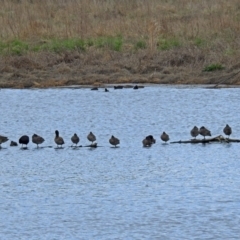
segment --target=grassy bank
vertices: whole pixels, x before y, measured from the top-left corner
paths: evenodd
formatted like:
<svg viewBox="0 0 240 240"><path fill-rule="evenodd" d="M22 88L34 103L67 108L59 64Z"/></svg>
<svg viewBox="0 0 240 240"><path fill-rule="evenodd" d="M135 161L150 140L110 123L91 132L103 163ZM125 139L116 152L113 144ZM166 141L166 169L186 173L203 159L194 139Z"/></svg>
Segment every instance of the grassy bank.
<svg viewBox="0 0 240 240"><path fill-rule="evenodd" d="M191 44L201 47L210 47L217 50L220 47L227 54L234 54L239 48L240 10L240 2L237 0L223 0L219 1L211 0L205 0L201 1L195 0L190 1L186 0L154 0L150 1L144 0L134 0L130 1L122 0L71 0L67 1L45 0L3 0L1 3L0 21L1 27L0 32L1 40L15 40L13 39L26 40L32 42L40 40L55 39L97 39L108 36L121 36L126 40L132 40L139 43L139 45L144 46L153 51L159 49L166 50L174 46L178 46ZM139 42L145 42L143 45Z"/></svg>
<svg viewBox="0 0 240 240"><path fill-rule="evenodd" d="M161 83L199 83L214 82L213 78L234 73L239 68L240 46L240 4L238 0L202 1L194 0L190 1L186 0L134 0L130 1L122 0L71 0L67 1L47 0L3 0L1 4L0 17L0 74L2 87L17 84L24 87L36 84L42 85L43 80L50 85L77 83L88 83L93 84L113 82L141 81ZM238 83L239 79L235 77L231 83Z"/></svg>

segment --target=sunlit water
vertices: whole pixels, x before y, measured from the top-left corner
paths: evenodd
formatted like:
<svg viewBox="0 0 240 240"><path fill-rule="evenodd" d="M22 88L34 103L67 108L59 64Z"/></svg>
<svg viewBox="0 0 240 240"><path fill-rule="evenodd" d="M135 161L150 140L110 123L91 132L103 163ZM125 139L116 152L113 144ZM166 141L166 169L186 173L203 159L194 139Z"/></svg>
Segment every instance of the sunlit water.
<svg viewBox="0 0 240 240"><path fill-rule="evenodd" d="M43 146L53 146L39 149L30 141L27 150L9 146L10 142L4 143L0 152L1 166L0 173L0 239L177 239L240 239L240 233L240 147L239 143L185 144L162 144L159 136L165 130L170 136L171 141L190 139L190 130L195 125L208 127L214 136L221 134L227 122L233 129L232 138L240 138L240 122L239 115L240 89L218 89L173 87L148 87L137 90L130 89L112 90L106 93L102 90L92 92L88 89L0 90L0 114L1 123L0 134L8 136L10 140L18 141L19 137L25 134L31 136L34 132L46 138ZM75 149L71 147L71 137L75 132L81 137L80 144L84 146L89 144L86 136L91 131L96 135L99 148L93 149L85 147ZM66 144L63 149L55 149L54 131L58 129ZM141 143L144 137L151 134L158 140L152 148L143 148ZM108 141L112 134L121 140L120 148L112 148Z"/></svg>

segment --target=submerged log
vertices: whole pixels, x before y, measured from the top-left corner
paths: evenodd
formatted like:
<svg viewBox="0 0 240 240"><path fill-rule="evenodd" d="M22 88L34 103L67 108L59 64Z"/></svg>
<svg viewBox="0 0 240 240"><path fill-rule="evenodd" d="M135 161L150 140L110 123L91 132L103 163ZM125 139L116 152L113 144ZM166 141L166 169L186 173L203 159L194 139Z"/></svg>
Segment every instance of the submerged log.
<svg viewBox="0 0 240 240"><path fill-rule="evenodd" d="M91 144L83 147L85 147L96 148L100 146L97 146L97 143L93 143Z"/></svg>
<svg viewBox="0 0 240 240"><path fill-rule="evenodd" d="M240 142L240 139L232 139L226 138L221 135L211 138L199 139L193 139L187 140L181 141L183 140L171 142L169 143L190 143L194 144L201 143L205 144L206 143L216 142L225 143L236 142Z"/></svg>

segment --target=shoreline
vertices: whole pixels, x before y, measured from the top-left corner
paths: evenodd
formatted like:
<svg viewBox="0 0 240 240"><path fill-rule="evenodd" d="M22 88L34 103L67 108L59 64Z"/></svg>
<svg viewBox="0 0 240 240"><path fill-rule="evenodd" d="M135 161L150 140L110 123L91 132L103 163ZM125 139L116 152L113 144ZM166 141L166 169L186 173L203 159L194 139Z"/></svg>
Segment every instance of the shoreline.
<svg viewBox="0 0 240 240"><path fill-rule="evenodd" d="M135 54L114 52L115 51L97 52L97 51L82 53L75 52L58 54L52 54L48 52L44 52L36 54L29 54L22 56L16 56L0 57L0 88L8 88L25 89L36 88L43 89L59 87L72 87L83 88L100 87L119 85L131 85L132 87L136 85L152 86L183 85L187 86L192 85L198 86L203 85L210 87L216 86L218 87L235 87L240 86L240 63L226 62L224 69L208 71L204 70L204 63L194 64L190 62L182 62L176 63L176 58L183 56L176 51L174 56L165 56L162 54L171 54L166 52L163 53L159 52L151 57L147 56L147 52L139 52Z"/></svg>
<svg viewBox="0 0 240 240"><path fill-rule="evenodd" d="M24 88L12 87L0 88L0 90L7 89L14 89L18 90L25 89L23 90L29 89L27 90L50 89L87 89L91 90L93 88L97 88L96 91L99 90L104 90L105 88L110 89L117 90L128 89L132 89L136 86L140 87L137 90L147 87L161 87L168 88L175 87L185 89L203 88L208 89L215 89L236 88L240 88L240 85L228 85L224 84L220 85L212 84L164 84L146 83L136 84L126 83L120 84L122 83L117 83L115 84L102 84L101 86L91 85L66 85L58 86L38 87L34 87ZM114 89L114 86L121 86L124 88L120 89Z"/></svg>
<svg viewBox="0 0 240 240"><path fill-rule="evenodd" d="M167 87L171 88L172 87L184 88L207 88L212 89L231 88L240 88L240 85L220 85L216 86L216 84L159 84L149 83L133 84L129 84L123 83L125 84L116 83L118 84L104 84L98 87L98 89L113 88L115 87L113 86L123 86L123 89L134 88L132 87L138 86L141 90L141 88L150 87L162 87L166 88ZM66 85L68 86L64 86L52 87L55 88L60 88L79 89L86 88L90 89L97 86L91 85Z"/></svg>
<svg viewBox="0 0 240 240"><path fill-rule="evenodd" d="M138 0L132 2L106 1L42 1L18 0L18 1L2 1L0 53L0 88L12 88L23 89L36 88L45 89L50 87L69 86L73 85L99 87L109 84L133 84L206 85L240 85L240 63L239 20L239 1L225 1L193 2L187 5L185 1L150 1L146 3Z"/></svg>
<svg viewBox="0 0 240 240"><path fill-rule="evenodd" d="M37 73L35 77L30 71L25 75L26 70L22 69L18 70L18 74L14 71L11 73L0 72L0 89L28 89L67 88L95 88L93 87L101 88L118 86L122 86L125 88L132 88L135 86L173 86L197 86L195 87L203 86L207 88L235 88L240 87L240 71L222 71L206 73L199 72L194 74L195 73L184 74L184 78L182 73L176 73L176 67L171 74L171 68L168 73L164 75L160 73L155 73L143 74L139 73L131 74L126 74L122 73L123 69L119 70L119 73L101 74L86 73L81 75L78 72L70 73L69 72L62 74L61 78L53 71L49 70L42 73ZM45 74L49 77L44 78ZM73 74L78 76L74 77L73 78Z"/></svg>

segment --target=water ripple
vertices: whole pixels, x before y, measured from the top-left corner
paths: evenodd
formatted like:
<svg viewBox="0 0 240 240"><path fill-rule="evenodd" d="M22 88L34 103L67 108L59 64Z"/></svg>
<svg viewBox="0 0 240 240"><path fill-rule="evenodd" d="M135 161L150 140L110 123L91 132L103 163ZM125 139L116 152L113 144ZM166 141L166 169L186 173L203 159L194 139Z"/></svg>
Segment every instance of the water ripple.
<svg viewBox="0 0 240 240"><path fill-rule="evenodd" d="M221 134L226 122L233 128L233 138L240 136L240 127L237 112L239 112L240 89L223 89L219 90L187 87L147 87L136 91L131 89L113 90L107 93L85 89L12 90L2 89L0 94L1 114L1 134L15 141L23 134L31 135L37 133L45 138L44 146L53 146L37 149L31 142L25 152L18 147L9 148L9 143L4 143L0 153L1 160L0 191L0 239L7 239L217 239L239 239L240 207L239 209L240 193L239 186L240 164L238 160L239 152L238 143L224 144L161 144L160 135L165 130L170 136L171 141L190 139L189 131L195 125L208 127L214 135ZM71 136L76 132L80 137L80 144L84 146L89 143L86 137L90 130L96 135L99 148L91 149L83 147L75 149L71 148ZM67 144L63 149L55 149L54 133L57 128ZM142 139L150 133L157 139L156 144L150 148L142 148ZM120 148L111 148L108 140L112 134L121 140Z"/></svg>

